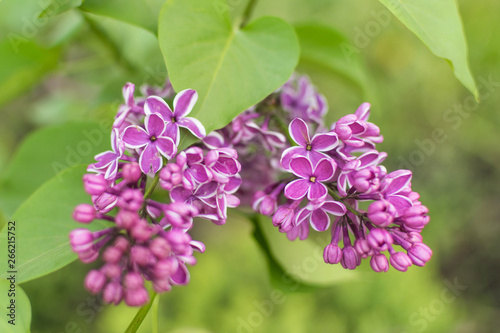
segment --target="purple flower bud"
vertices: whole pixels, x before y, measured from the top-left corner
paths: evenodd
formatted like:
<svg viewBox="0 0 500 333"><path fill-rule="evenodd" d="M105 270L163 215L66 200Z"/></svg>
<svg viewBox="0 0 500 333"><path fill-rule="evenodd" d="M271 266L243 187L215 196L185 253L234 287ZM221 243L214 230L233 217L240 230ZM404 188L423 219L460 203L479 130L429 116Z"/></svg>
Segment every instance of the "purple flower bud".
<svg viewBox="0 0 500 333"><path fill-rule="evenodd" d="M96 294L100 292L104 286L106 282L106 277L104 273L98 270L93 270L89 271L85 278L84 282L85 288L91 292L92 294Z"/></svg>
<svg viewBox="0 0 500 333"><path fill-rule="evenodd" d="M403 214L404 224L405 227L410 230L421 230L429 221L429 217L424 215L428 213L428 207L421 205L416 205L418 206L413 206L406 209Z"/></svg>
<svg viewBox="0 0 500 333"><path fill-rule="evenodd" d="M363 259L365 259L372 255L373 251L372 248L366 239L357 239L354 244L355 249L359 256Z"/></svg>
<svg viewBox="0 0 500 333"><path fill-rule="evenodd" d="M367 240L369 244L372 248L377 250L381 252L388 250L391 244L393 244L393 238L388 231L384 229L375 228L370 231L370 232L367 237Z"/></svg>
<svg viewBox="0 0 500 333"><path fill-rule="evenodd" d="M140 266L147 266L153 260L151 253L149 249L143 246L138 245L134 245L131 249L131 252L130 257L132 261L136 263Z"/></svg>
<svg viewBox="0 0 500 333"><path fill-rule="evenodd" d="M93 247L93 243L94 239L92 232L86 229L75 229L69 233L70 243L74 252L78 253L85 252L89 250Z"/></svg>
<svg viewBox="0 0 500 333"><path fill-rule="evenodd" d="M346 245L342 250L342 254L341 265L346 269L352 270L356 268L356 267L360 265L361 258L358 255L356 251L353 246L349 245Z"/></svg>
<svg viewBox="0 0 500 333"><path fill-rule="evenodd" d="M119 282L117 281L110 281L105 287L103 293L103 300L107 303L118 305L121 301L123 297L123 288Z"/></svg>
<svg viewBox="0 0 500 333"><path fill-rule="evenodd" d="M153 233L153 229L151 227L145 220L141 219L139 219L135 225L132 228L130 232L133 237L137 240L142 241L146 241L150 239Z"/></svg>
<svg viewBox="0 0 500 333"><path fill-rule="evenodd" d="M119 278L120 277L121 277L123 269L122 268L120 265L116 264L106 263L101 269L102 271L110 280Z"/></svg>
<svg viewBox="0 0 500 333"><path fill-rule="evenodd" d="M411 260L415 265L420 266L424 266L427 261L429 261L432 255L432 251L426 244L422 243L416 243L412 245L408 251L408 255Z"/></svg>
<svg viewBox="0 0 500 333"><path fill-rule="evenodd" d="M84 263L90 263L94 261L98 258L99 254L100 253L96 250L92 248L88 250L83 252L78 252L78 256L80 260Z"/></svg>
<svg viewBox="0 0 500 333"><path fill-rule="evenodd" d="M103 253L103 259L108 263L118 263L122 257L122 253L123 254L121 250L115 247L108 247Z"/></svg>
<svg viewBox="0 0 500 333"><path fill-rule="evenodd" d="M149 247L150 250L156 258L161 259L165 258L170 255L171 251L171 248L169 243L164 238L160 237L156 237L150 242Z"/></svg>
<svg viewBox="0 0 500 333"><path fill-rule="evenodd" d="M368 217L372 223L380 227L385 227L391 224L393 220L396 213L395 208L391 205L389 201L383 200L379 200L372 202L368 208Z"/></svg>
<svg viewBox="0 0 500 333"><path fill-rule="evenodd" d="M391 254L390 258L390 262L393 267L398 270L403 272L407 271L408 267L412 265L412 261L411 260L406 253L402 252L396 252Z"/></svg>
<svg viewBox="0 0 500 333"><path fill-rule="evenodd" d="M370 265L372 269L376 272L387 272L389 268L389 264L388 260L386 256L382 254L376 254L371 257L370 261Z"/></svg>
<svg viewBox="0 0 500 333"><path fill-rule="evenodd" d="M132 211L138 211L141 207L143 203L143 194L141 190L137 189L130 189L130 188L123 191L118 201L118 205L120 208Z"/></svg>
<svg viewBox="0 0 500 333"><path fill-rule="evenodd" d="M128 272L125 276L124 281L124 285L126 289L135 289L139 288L144 287L144 280L140 273L134 272Z"/></svg>
<svg viewBox="0 0 500 333"><path fill-rule="evenodd" d="M147 303L149 299L149 295L144 287L138 287L140 288L132 289L128 290L130 289L125 290L125 295L124 299L126 304L129 306L141 306Z"/></svg>
<svg viewBox="0 0 500 333"><path fill-rule="evenodd" d="M108 184L103 175L99 174L84 174L83 179L84 187L86 192L91 195L95 195L99 196L100 195L106 191L108 187Z"/></svg>
<svg viewBox="0 0 500 333"><path fill-rule="evenodd" d="M353 185L358 192L365 194L370 194L375 192L379 189L380 185L380 180L377 175L378 168L374 167L369 167L358 171L354 174L354 178Z"/></svg>
<svg viewBox="0 0 500 333"><path fill-rule="evenodd" d="M122 237L117 237L114 242L114 244L113 246L123 252L127 251L129 246L129 242L126 238Z"/></svg>
<svg viewBox="0 0 500 333"><path fill-rule="evenodd" d="M134 162L130 163L128 163L124 165L122 170L123 176L123 177L127 182L132 183L136 183L141 178L142 174L142 172L138 163Z"/></svg>
<svg viewBox="0 0 500 333"><path fill-rule="evenodd" d="M171 286L169 280L165 278L161 279L157 279L153 280L153 286L154 290L158 293L166 292L171 290Z"/></svg>
<svg viewBox="0 0 500 333"><path fill-rule="evenodd" d="M409 232L405 238L405 241L412 243L412 244L417 243L422 243L423 240L422 235L417 232L412 232L414 231L410 232Z"/></svg>
<svg viewBox="0 0 500 333"><path fill-rule="evenodd" d="M82 223L86 223L86 224L91 222L95 219L96 215L96 214L95 210L93 206L89 204L81 204L77 206L76 206L72 216L75 221Z"/></svg>
<svg viewBox="0 0 500 333"><path fill-rule="evenodd" d="M116 216L115 219L116 224L121 228L125 229L130 230L137 224L140 219L139 215L135 212L127 210L120 210Z"/></svg>
<svg viewBox="0 0 500 333"><path fill-rule="evenodd" d="M178 266L178 261L172 257L168 257L170 258L160 260L158 261L157 262L152 270L154 276L159 279L168 277L175 273L178 269L179 265Z"/></svg>
<svg viewBox="0 0 500 333"><path fill-rule="evenodd" d="M324 248L323 258L325 262L326 263L333 264L337 264L341 261L342 255L342 251L340 247L336 244L329 244Z"/></svg>
<svg viewBox="0 0 500 333"><path fill-rule="evenodd" d="M105 214L112 210L116 205L118 201L118 197L115 195L106 192L98 196L93 196L92 199L93 202L95 207L100 213Z"/></svg>
<svg viewBox="0 0 500 333"><path fill-rule="evenodd" d="M295 215L294 211L295 210L285 206L281 206L274 214L272 218L272 221L273 225L280 228L280 232L286 232L290 231L293 227L293 219Z"/></svg>

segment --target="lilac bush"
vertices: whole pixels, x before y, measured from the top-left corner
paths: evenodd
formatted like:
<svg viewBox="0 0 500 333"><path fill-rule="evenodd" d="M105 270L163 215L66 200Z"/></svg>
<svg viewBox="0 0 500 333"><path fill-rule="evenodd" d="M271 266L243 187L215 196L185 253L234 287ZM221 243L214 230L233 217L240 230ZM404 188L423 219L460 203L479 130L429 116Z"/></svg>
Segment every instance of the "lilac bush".
<svg viewBox="0 0 500 333"><path fill-rule="evenodd" d="M169 83L164 89L145 88L146 96L134 99L134 84L128 83L123 89L125 103L119 108L111 134L112 150L96 155L96 163L89 165L83 180L85 190L92 198L92 204L79 204L72 215L76 221L86 224L99 219L112 222L112 227L93 233L83 228L74 229L69 236L72 249L85 264L101 258L102 266L89 272L84 285L91 293L100 294L105 302L117 304L123 300L129 306L139 306L148 302L149 296L144 283L149 280L157 293L169 291L173 285L183 285L189 282L188 266L197 263L193 253L206 251L203 243L193 240L189 234L198 218L208 219L221 226L228 218L227 209L244 205L256 212L272 218L272 224L291 240L308 238L311 228L317 232L331 232L331 242L325 245L323 259L328 264L340 264L347 269L353 270L369 257L372 270L385 273L391 264L398 271L406 271L410 265L424 266L433 253L422 241L420 233L429 220L428 210L419 200L419 195L411 189L411 170L399 170L388 173L382 163L388 154L376 150L376 144L383 140L378 127L368 121L371 106L364 102L354 113L343 116L330 126L325 126L324 117L328 108L325 97L319 93L306 76L293 76L288 82L261 102L236 117L225 127L205 135L205 128L196 118L187 117L197 101L197 92L189 88L174 95ZM182 127L201 140L183 151L178 151ZM160 201L151 197L158 183L169 195ZM173 111L165 100L173 98ZM167 92L159 96L148 93Z"/></svg>

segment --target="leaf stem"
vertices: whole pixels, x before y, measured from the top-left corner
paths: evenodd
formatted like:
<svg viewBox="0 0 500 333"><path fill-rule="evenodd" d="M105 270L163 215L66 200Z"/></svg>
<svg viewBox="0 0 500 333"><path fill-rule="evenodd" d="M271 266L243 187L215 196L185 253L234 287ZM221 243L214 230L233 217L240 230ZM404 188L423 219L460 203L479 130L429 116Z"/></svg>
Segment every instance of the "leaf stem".
<svg viewBox="0 0 500 333"><path fill-rule="evenodd" d="M147 199L151 196L155 189L159 181L159 176L160 172L157 172L154 177L151 184L147 189L145 192L144 197L144 201L140 210L141 214L139 214L143 217L145 216L145 212L146 212L145 208L147 204Z"/></svg>
<svg viewBox="0 0 500 333"><path fill-rule="evenodd" d="M328 188L328 191L329 193L335 201L339 201L343 203L345 206L347 210L348 210L355 215L363 219L367 220L367 218L365 214L358 211L354 208L344 201L345 199L340 197L332 188Z"/></svg>
<svg viewBox="0 0 500 333"><path fill-rule="evenodd" d="M257 0L250 0L247 6L243 15L242 21L240 25L241 29L242 28L247 25L248 22L252 14L257 2Z"/></svg>
<svg viewBox="0 0 500 333"><path fill-rule="evenodd" d="M144 319L148 313L154 301L157 294L153 291L150 295L150 301L139 309L136 315L125 331L125 333L133 333L137 332L138 329L142 323Z"/></svg>

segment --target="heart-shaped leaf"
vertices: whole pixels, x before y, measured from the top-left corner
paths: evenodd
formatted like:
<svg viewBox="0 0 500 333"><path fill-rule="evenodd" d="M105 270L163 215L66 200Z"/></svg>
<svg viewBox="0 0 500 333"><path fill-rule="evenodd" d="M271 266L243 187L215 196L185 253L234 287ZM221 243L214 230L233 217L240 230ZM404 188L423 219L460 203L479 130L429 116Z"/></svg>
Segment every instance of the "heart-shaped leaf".
<svg viewBox="0 0 500 333"><path fill-rule="evenodd" d="M86 169L86 165L80 165L67 169L47 182L34 192L30 198L24 202L14 214L13 221L15 221L16 235L16 258L17 282L21 283L50 273L70 263L76 259L76 255L71 250L69 243L69 231L81 227L91 230L104 229L109 223L95 221L88 225L81 225L74 221L71 216L75 206L81 203L90 203L90 196L83 191L82 177ZM7 248L7 228L4 228L0 234L0 248ZM7 260L3 260L0 269L0 278L8 278Z"/></svg>
<svg viewBox="0 0 500 333"><path fill-rule="evenodd" d="M293 28L281 19L272 17L259 18L243 28L232 22L227 11L222 13L212 1L200 0L172 0L165 4L160 14L159 27L159 41L173 86L178 91L189 88L197 90L199 97L198 101L190 115L199 119L203 124L208 132L226 125L237 115L251 106L259 102L287 81L295 69L299 56L299 46Z"/></svg>
<svg viewBox="0 0 500 333"><path fill-rule="evenodd" d="M432 0L378 0L383 4L410 30L420 39L424 42L435 55L448 61L452 67L456 77L468 90L472 92L477 100L479 97L479 92L469 68L467 45L456 1L454 0L442 0L438 1Z"/></svg>

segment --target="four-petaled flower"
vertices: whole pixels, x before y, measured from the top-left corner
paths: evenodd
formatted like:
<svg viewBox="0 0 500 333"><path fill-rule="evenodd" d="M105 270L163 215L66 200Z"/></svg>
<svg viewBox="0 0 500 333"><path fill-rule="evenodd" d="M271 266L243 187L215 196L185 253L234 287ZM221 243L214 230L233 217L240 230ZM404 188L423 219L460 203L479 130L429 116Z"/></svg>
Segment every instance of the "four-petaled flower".
<svg viewBox="0 0 500 333"><path fill-rule="evenodd" d="M296 155L304 156L309 158L313 164L317 163L320 159L329 157L322 152L330 151L335 148L338 144L337 134L332 132L315 134L311 140L307 124L300 118L296 118L289 124L289 131L291 138L300 146L291 147L285 150L282 155L281 163L284 168L288 170L290 167L290 163L293 157Z"/></svg>
<svg viewBox="0 0 500 333"><path fill-rule="evenodd" d="M200 121L191 117L184 117L191 112L198 98L197 92L191 89L187 89L178 93L174 99L173 103L174 111L172 111L168 104L161 98L156 96L152 96L148 97L145 103L144 108L146 114L157 114L163 119L166 125L166 135L172 138L177 146L180 140L179 127L183 127L189 130L192 134L201 139L205 137L206 135L205 129Z"/></svg>
<svg viewBox="0 0 500 333"><path fill-rule="evenodd" d="M298 200L303 198L307 193L307 198L311 201L322 201L326 198L328 191L327 187L321 183L330 180L334 174L336 166L335 162L328 158L321 159L314 168L310 160L305 157L299 156L295 156L290 163L290 168L293 173L302 179L294 180L285 187L284 193L287 198L293 200Z"/></svg>
<svg viewBox="0 0 500 333"><path fill-rule="evenodd" d="M168 136L165 122L161 117L155 114L150 114L145 117L145 130L141 127L133 125L126 128L122 138L123 142L130 148L143 148L139 160L140 169L145 173L155 173L163 166L161 155L165 156L168 159L172 158L176 153L176 146L172 138Z"/></svg>

